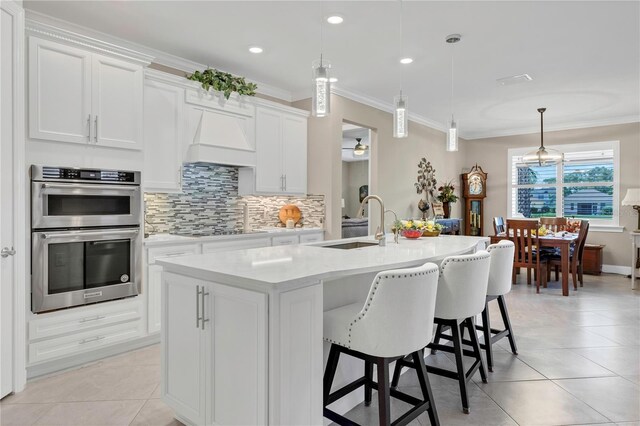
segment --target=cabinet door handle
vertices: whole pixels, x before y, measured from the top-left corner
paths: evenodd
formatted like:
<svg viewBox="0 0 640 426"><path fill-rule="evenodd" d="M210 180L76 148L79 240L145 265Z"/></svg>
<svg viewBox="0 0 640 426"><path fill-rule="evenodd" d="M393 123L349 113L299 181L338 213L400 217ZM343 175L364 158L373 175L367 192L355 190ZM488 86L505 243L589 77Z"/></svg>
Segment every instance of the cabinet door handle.
<svg viewBox="0 0 640 426"><path fill-rule="evenodd" d="M205 290L204 285L202 288L202 295L201 299L202 303L202 309L201 307L202 314L201 329L204 330L205 328L205 323L210 321L208 320L210 319L206 318L205 317L205 296L208 296L210 293Z"/></svg>
<svg viewBox="0 0 640 426"><path fill-rule="evenodd" d="M196 292L196 328L200 328L200 293L201 295L200 287L198 284L196 287L197 294Z"/></svg>
<svg viewBox="0 0 640 426"><path fill-rule="evenodd" d="M101 315L97 315L93 317L91 317L83 318L79 320L79 323L83 323L100 320L106 318L106 316Z"/></svg>
<svg viewBox="0 0 640 426"><path fill-rule="evenodd" d="M83 339L78 343L80 344L84 344L105 339L106 336L95 336L97 337Z"/></svg>
<svg viewBox="0 0 640 426"><path fill-rule="evenodd" d="M284 178L284 189L286 192L287 188L287 176L285 173Z"/></svg>
<svg viewBox="0 0 640 426"><path fill-rule="evenodd" d="M94 129L95 133L94 135L95 143L98 143L98 117L96 114L95 119L95 124Z"/></svg>
<svg viewBox="0 0 640 426"><path fill-rule="evenodd" d="M91 129L92 131L91 120L91 114L89 114L87 119L87 123L89 132L88 137L88 142L90 143L92 139L92 134Z"/></svg>

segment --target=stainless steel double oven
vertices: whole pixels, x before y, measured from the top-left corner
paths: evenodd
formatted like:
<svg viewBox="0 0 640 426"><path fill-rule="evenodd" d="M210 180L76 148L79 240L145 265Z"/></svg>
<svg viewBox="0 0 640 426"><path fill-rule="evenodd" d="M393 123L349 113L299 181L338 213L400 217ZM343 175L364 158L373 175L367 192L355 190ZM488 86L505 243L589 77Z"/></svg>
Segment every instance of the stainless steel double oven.
<svg viewBox="0 0 640 426"><path fill-rule="evenodd" d="M85 169L38 166L33 165L31 169L32 281L32 311L36 313L137 295L140 291L142 242L141 235L141 201L140 172L129 171Z"/></svg>

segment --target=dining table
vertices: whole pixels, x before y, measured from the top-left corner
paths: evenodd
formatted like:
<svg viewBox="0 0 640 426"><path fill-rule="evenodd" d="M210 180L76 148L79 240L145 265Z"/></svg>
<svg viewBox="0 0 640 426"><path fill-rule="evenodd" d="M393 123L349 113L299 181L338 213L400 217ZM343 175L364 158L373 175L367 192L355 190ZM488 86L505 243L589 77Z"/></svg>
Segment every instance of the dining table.
<svg viewBox="0 0 640 426"><path fill-rule="evenodd" d="M570 246L575 243L578 237L578 234L568 233L561 233L561 235L549 234L538 237L540 248L558 248L560 252L562 275L561 273L562 291L562 296L569 296L569 277L571 273L570 264ZM491 244L497 243L501 240L513 240L513 235L507 236L506 233L501 233L493 236L490 236Z"/></svg>

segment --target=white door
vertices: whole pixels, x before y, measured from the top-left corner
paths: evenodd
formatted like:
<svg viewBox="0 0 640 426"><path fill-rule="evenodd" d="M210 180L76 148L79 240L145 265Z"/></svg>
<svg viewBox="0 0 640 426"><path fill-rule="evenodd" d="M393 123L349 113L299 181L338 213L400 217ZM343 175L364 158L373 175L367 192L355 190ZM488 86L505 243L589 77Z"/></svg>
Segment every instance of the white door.
<svg viewBox="0 0 640 426"><path fill-rule="evenodd" d="M275 111L266 109L258 108L256 112L256 184L255 188L257 192L270 193L279 193L283 192L284 182L284 174L282 170L281 121L281 114Z"/></svg>
<svg viewBox="0 0 640 426"><path fill-rule="evenodd" d="M162 295L164 326L162 330L162 370L164 375L162 379L162 394L164 402L194 424L205 425L206 419L207 363L212 362L207 351L210 333L201 329L201 322L197 319L202 316L201 297L197 290L204 288L205 282L194 279L169 273L163 273Z"/></svg>
<svg viewBox="0 0 640 426"><path fill-rule="evenodd" d="M282 133L283 169L285 177L285 192L289 193L306 194L307 188L307 119L304 117L284 115L282 121Z"/></svg>
<svg viewBox="0 0 640 426"><path fill-rule="evenodd" d="M83 50L30 36L29 41L29 136L32 138L85 144L90 142L91 126L91 54Z"/></svg>
<svg viewBox="0 0 640 426"><path fill-rule="evenodd" d="M145 82L144 97L144 163L143 186L144 190L150 192L181 192L181 178L182 152L181 145L183 134L183 115L184 89L155 81L148 80Z"/></svg>
<svg viewBox="0 0 640 426"><path fill-rule="evenodd" d="M143 140L143 71L142 66L95 54L92 57L92 103L94 142L99 146L134 149L142 150Z"/></svg>
<svg viewBox="0 0 640 426"><path fill-rule="evenodd" d="M16 59L18 57L16 37L23 37L20 31L22 21L21 9L13 2L2 2L0 12L0 94L0 115L1 119L0 128L0 193L0 340L0 399L17 389L14 377L14 315L16 267L16 256L14 256L15 236L14 206L18 199L14 193L15 159L13 149L14 143L19 136L16 127L15 104L18 89Z"/></svg>

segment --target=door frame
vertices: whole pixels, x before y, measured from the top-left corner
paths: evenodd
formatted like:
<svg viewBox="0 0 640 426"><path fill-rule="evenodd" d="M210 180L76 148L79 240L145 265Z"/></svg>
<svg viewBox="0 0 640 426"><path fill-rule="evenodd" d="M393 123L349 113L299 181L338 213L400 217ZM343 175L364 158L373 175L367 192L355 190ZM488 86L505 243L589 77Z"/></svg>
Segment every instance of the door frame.
<svg viewBox="0 0 640 426"><path fill-rule="evenodd" d="M14 138L12 142L13 158L13 175L14 191L13 195L14 243L16 254L13 258L14 266L14 272L13 293L14 297L13 316L13 393L23 391L26 384L26 309L29 303L26 288L30 287L28 268L28 230L26 226L28 215L28 200L26 183L28 179L28 169L25 164L25 52L24 45L25 41L24 10L20 5L12 0L7 0L1 2L0 7L15 18L13 37L13 73L14 77L13 94L13 122Z"/></svg>

